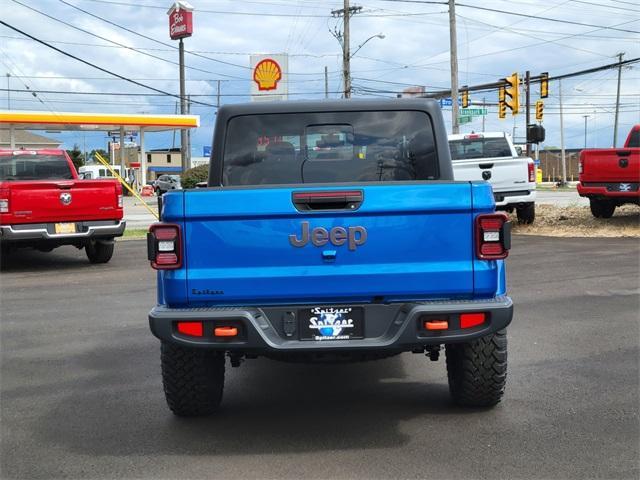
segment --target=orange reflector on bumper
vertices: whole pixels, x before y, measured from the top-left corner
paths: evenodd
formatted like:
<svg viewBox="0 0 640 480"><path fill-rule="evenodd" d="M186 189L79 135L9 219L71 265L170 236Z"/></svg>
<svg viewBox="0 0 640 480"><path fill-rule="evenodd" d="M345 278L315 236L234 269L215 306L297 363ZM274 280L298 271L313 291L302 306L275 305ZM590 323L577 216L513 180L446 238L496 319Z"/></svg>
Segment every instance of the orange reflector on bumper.
<svg viewBox="0 0 640 480"><path fill-rule="evenodd" d="M224 326L222 327L216 327L214 330L214 335L217 337L234 337L238 335L238 330L236 327Z"/></svg>
<svg viewBox="0 0 640 480"><path fill-rule="evenodd" d="M444 330L448 329L448 323L447 321L437 320L429 320L424 322L424 328L427 330Z"/></svg>
<svg viewBox="0 0 640 480"><path fill-rule="evenodd" d="M464 329L466 328L470 328L481 325L485 322L486 317L485 313L465 313L460 315L460 328Z"/></svg>
<svg viewBox="0 0 640 480"><path fill-rule="evenodd" d="M202 322L177 322L177 329L179 333L190 336L201 337L203 336L203 326Z"/></svg>

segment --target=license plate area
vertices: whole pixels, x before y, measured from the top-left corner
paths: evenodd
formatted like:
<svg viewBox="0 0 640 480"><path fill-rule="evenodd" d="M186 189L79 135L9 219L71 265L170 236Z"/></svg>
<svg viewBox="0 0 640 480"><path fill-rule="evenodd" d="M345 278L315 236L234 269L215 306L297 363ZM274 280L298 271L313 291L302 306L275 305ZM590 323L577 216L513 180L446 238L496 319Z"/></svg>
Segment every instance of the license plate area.
<svg viewBox="0 0 640 480"><path fill-rule="evenodd" d="M617 184L612 184L608 186L607 190L609 191L618 192L634 192L638 191L638 188L639 184L635 183L615 183Z"/></svg>
<svg viewBox="0 0 640 480"><path fill-rule="evenodd" d="M74 223L55 223L54 228L55 234L71 234L76 233L76 224Z"/></svg>
<svg viewBox="0 0 640 480"><path fill-rule="evenodd" d="M312 341L342 340L361 339L364 337L364 309L360 307L326 306L320 306L299 310L298 312L300 339Z"/></svg>

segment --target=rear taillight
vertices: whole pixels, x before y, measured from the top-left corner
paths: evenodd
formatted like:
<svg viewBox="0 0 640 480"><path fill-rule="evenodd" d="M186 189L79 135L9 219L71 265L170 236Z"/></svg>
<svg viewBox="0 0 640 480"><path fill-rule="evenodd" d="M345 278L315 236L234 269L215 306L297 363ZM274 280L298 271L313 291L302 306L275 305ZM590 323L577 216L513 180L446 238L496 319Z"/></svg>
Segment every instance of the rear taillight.
<svg viewBox="0 0 640 480"><path fill-rule="evenodd" d="M508 252L511 246L511 223L506 215L501 213L477 215L475 223L476 241L476 254L479 259L488 260L502 259L508 257Z"/></svg>
<svg viewBox="0 0 640 480"><path fill-rule="evenodd" d="M118 181L115 185L115 187L117 198L117 207L122 209L123 205L123 191L122 186Z"/></svg>
<svg viewBox="0 0 640 480"><path fill-rule="evenodd" d="M579 159L578 172L580 174L582 174L584 169L584 159L582 158Z"/></svg>
<svg viewBox="0 0 640 480"><path fill-rule="evenodd" d="M536 181L535 166L536 165L532 162L528 163L528 172L529 182L533 182L532 183Z"/></svg>
<svg viewBox="0 0 640 480"><path fill-rule="evenodd" d="M10 205L10 190L8 189L0 189L0 213L9 213Z"/></svg>
<svg viewBox="0 0 640 480"><path fill-rule="evenodd" d="M182 264L182 252L180 230L179 225L158 223L151 226L147 235L147 239L148 259L150 260L152 268L159 270L180 268Z"/></svg>

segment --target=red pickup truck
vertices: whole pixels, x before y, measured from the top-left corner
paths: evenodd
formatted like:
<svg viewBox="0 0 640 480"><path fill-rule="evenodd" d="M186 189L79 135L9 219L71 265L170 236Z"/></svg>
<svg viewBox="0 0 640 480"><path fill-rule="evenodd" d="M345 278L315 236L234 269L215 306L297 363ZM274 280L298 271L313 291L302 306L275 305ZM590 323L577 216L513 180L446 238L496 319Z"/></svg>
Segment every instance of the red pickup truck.
<svg viewBox="0 0 640 480"><path fill-rule="evenodd" d="M0 246L4 254L17 247L32 247L46 252L63 245L73 245L80 249L84 247L90 263L106 263L111 259L114 249L114 238L122 235L124 231L122 187L117 180L80 180L72 161L64 150L52 149L37 150L0 150Z"/></svg>
<svg viewBox="0 0 640 480"><path fill-rule="evenodd" d="M597 149L588 149L581 152L579 163L579 182L577 187L579 195L589 198L592 214L598 218L610 218L613 214L616 207L627 203L640 204L640 125L635 125L631 130L623 148Z"/></svg>

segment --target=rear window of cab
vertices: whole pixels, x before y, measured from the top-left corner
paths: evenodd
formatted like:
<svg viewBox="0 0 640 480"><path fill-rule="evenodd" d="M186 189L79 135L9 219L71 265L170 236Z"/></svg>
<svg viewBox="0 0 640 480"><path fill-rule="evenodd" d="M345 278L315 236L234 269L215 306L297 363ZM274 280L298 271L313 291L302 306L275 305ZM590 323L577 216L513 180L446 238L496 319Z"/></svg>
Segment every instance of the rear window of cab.
<svg viewBox="0 0 640 480"><path fill-rule="evenodd" d="M19 180L37 180L60 179L72 179L73 175L65 156L61 154L57 155L53 154L42 154L25 151L24 153L18 152L8 155L0 155L0 180L4 181Z"/></svg>
<svg viewBox="0 0 640 480"><path fill-rule="evenodd" d="M357 112L292 113L235 116L228 122L223 157L223 185L231 186L273 184L281 184L437 180L439 176L438 159L431 120L424 111L365 111Z"/></svg>

